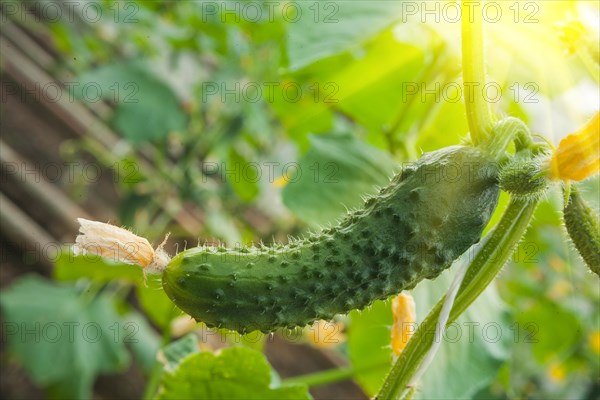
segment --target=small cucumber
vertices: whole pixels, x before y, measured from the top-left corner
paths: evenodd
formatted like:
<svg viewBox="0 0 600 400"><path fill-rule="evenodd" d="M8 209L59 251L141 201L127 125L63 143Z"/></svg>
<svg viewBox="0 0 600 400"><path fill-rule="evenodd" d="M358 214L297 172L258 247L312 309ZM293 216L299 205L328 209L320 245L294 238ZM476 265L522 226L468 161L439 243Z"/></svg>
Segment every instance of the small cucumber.
<svg viewBox="0 0 600 400"><path fill-rule="evenodd" d="M598 215L589 207L581 196L575 185L571 185L569 199L563 211L565 224L567 231L577 250L591 271L600 276L600 227Z"/></svg>
<svg viewBox="0 0 600 400"><path fill-rule="evenodd" d="M266 332L282 327L304 326L317 319L330 319L336 314L364 308L377 299L383 299L413 287L424 278L435 278L472 245L478 241L494 210L498 200L497 170L491 157L477 148L464 146L453 146L423 155L418 161L397 175L375 196L366 201L363 208L350 213L336 226L284 245L237 249L199 247L187 250L175 256L163 271L162 280L165 292L179 308L208 325L236 330L243 333L255 330Z"/></svg>
<svg viewBox="0 0 600 400"><path fill-rule="evenodd" d="M499 176L499 184L501 189L509 193L514 197L528 199L537 199L544 195L549 187L550 182L544 171L548 161L548 154L542 150L538 154L534 154L528 149L519 152L502 167Z"/></svg>

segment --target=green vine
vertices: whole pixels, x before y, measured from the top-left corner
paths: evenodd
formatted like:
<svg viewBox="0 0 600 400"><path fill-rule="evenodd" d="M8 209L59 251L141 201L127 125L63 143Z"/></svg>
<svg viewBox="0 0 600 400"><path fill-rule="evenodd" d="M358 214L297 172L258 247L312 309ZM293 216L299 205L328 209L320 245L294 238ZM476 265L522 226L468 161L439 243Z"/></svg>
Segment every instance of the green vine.
<svg viewBox="0 0 600 400"><path fill-rule="evenodd" d="M441 329L456 320L477 298L492 281L506 263L528 227L538 202L536 198L522 198L512 197L510 202L497 226L485 237L481 246L462 277L462 270L453 285L460 284L459 290L445 296L434 306L391 369L377 397L380 400L387 400L411 397L415 390L414 384L437 350L432 348L434 337L430 333L441 323ZM517 152L534 147L529 130L523 122L515 118L506 118L496 123L482 91L475 89L486 82L484 65L483 24L481 15L476 16L469 5L462 2L462 40L463 74L465 85L465 102L472 143L487 150L494 159L502 160L508 147L514 142Z"/></svg>
<svg viewBox="0 0 600 400"><path fill-rule="evenodd" d="M484 60L484 50L483 27L481 12L475 13L468 2L461 2L462 18L462 51L463 81L465 84L465 101L467 112L468 123L472 140L475 145L489 142L493 125L493 120L489 105L483 94L482 85L486 82Z"/></svg>

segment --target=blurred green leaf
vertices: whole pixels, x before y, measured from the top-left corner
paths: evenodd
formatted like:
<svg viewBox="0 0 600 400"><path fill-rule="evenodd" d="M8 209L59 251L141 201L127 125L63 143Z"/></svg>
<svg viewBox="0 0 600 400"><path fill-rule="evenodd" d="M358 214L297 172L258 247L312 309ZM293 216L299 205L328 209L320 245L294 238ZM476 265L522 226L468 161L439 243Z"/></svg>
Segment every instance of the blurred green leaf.
<svg viewBox="0 0 600 400"><path fill-rule="evenodd" d="M288 173L289 182L283 190L283 202L292 212L305 221L317 225L324 225L329 222L333 222L347 210L362 204L362 196L375 193L376 187L385 185L393 173L396 164L389 154L370 146L350 135L311 136L311 149L299 160L297 171Z"/></svg>
<svg viewBox="0 0 600 400"><path fill-rule="evenodd" d="M232 246L241 243L241 236L232 216L226 213L222 210L215 207L211 209L209 213L206 216L206 223L213 235L221 239Z"/></svg>
<svg viewBox="0 0 600 400"><path fill-rule="evenodd" d="M129 345L136 360L147 375L151 372L156 360L157 353L160 347L161 338L147 321L140 313L132 311L123 316L123 333L124 341Z"/></svg>
<svg viewBox="0 0 600 400"><path fill-rule="evenodd" d="M179 366L180 362L188 356L199 351L198 337L194 333L190 333L172 342L165 346L162 351L164 356L164 368L168 371L174 371Z"/></svg>
<svg viewBox="0 0 600 400"><path fill-rule="evenodd" d="M355 379L369 396L374 396L379 390L392 364L391 335L390 329L393 324L390 301L375 301L369 309L361 311L355 310L350 313L351 322L348 333L348 349L351 362L354 368L365 372L356 375Z"/></svg>
<svg viewBox="0 0 600 400"><path fill-rule="evenodd" d="M466 110L464 105L461 101L455 103L444 101L439 103L427 104L432 108L436 109L429 114L429 117L421 121L421 128L417 142L417 148L425 152L435 150L446 146L455 145L461 142L461 139L465 137L469 131L466 117Z"/></svg>
<svg viewBox="0 0 600 400"><path fill-rule="evenodd" d="M147 281L147 286L139 283L136 287L136 293L142 308L151 321L163 329L170 329L170 322L177 316L184 313L176 307L166 294L162 288L161 277L149 275Z"/></svg>
<svg viewBox="0 0 600 400"><path fill-rule="evenodd" d="M227 166L227 171L234 171L234 173L227 176L227 181L232 187L239 198L246 202L250 202L255 199L259 192L259 183L261 171L259 164L250 162L232 147L229 152L229 158Z"/></svg>
<svg viewBox="0 0 600 400"><path fill-rule="evenodd" d="M115 262L91 254L75 256L70 250L64 250L59 256L55 263L54 274L54 278L60 281L72 281L83 278L91 279L97 282L109 282L119 280L137 284L143 282L143 274L142 269L138 266L122 263Z"/></svg>
<svg viewBox="0 0 600 400"><path fill-rule="evenodd" d="M79 76L79 84L75 89L78 98L92 104L102 99L114 102L117 107L112 120L115 128L127 139L133 143L139 143L144 141L164 138L170 131L186 129L187 118L174 92L162 81L140 65L132 63L127 64L119 63L100 67Z"/></svg>
<svg viewBox="0 0 600 400"><path fill-rule="evenodd" d="M340 101L338 107L368 129L380 133L384 129L395 124L401 124L404 129L425 114L424 110L420 112L402 112L415 105L422 105L421 94L414 94L423 80L428 80L423 76L427 71L427 63L426 50L399 41L393 29L388 29L382 33L371 43L366 47L364 56L338 70L328 78L339 90L334 97ZM430 86L431 82L423 82ZM362 78L356 80L357 75Z"/></svg>
<svg viewBox="0 0 600 400"><path fill-rule="evenodd" d="M323 89L327 86L325 95L331 95L331 101L338 100L336 82L320 80L303 85L303 80L295 79L293 80L285 80L278 85L274 91L273 99L271 106L289 136L300 149L305 150L309 145L307 137L310 133L320 133L330 131L333 126L333 113L331 109L332 103L327 103L324 98L315 97L318 89L323 93Z"/></svg>
<svg viewBox="0 0 600 400"><path fill-rule="evenodd" d="M174 372L167 372L163 375L162 386L156 398L161 399L240 399L247 400L256 399L264 400L271 399L275 400L286 399L311 399L305 386L295 386L271 388L271 371L269 365L261 353L247 348L236 347L222 349L217 355L209 352L202 352L191 355L183 359Z"/></svg>
<svg viewBox="0 0 600 400"><path fill-rule="evenodd" d="M5 329L14 328L15 332L7 336L10 350L16 355L35 382L50 389L50 396L54 398L91 398L92 385L97 374L116 372L124 369L130 361L121 337L122 319L116 313L111 299L103 294L90 296L80 292L73 286L53 283L33 275L28 275L21 278L3 292L0 302L4 315Z"/></svg>
<svg viewBox="0 0 600 400"><path fill-rule="evenodd" d="M361 43L378 32L401 16L401 9L402 1L332 1L323 0L319 1L294 3L295 7L289 7L289 15L285 15L288 26L288 31L286 47L290 70L297 70L321 59L346 51L356 50Z"/></svg>
<svg viewBox="0 0 600 400"><path fill-rule="evenodd" d="M514 333L508 328L505 304L500 299L493 284L452 324L446 329L440 349L419 383L419 389L415 395L415 399L428 399L469 398L482 388L488 385L497 374L503 362L508 356L508 345ZM420 283L412 292L417 307L417 321L421 322L431 308L447 292L454 275L453 270L444 273L433 281L427 280ZM467 252L457 263L466 262L471 253Z"/></svg>
<svg viewBox="0 0 600 400"><path fill-rule="evenodd" d="M88 254L75 257L70 251L63 251L55 263L54 276L56 280L69 281L85 278L97 282L106 283L114 281L123 281L135 285L140 304L150 319L162 328L168 328L170 321L176 316L181 313L171 301L162 289L160 276L149 275L144 283L143 271L139 266L121 263L117 263L101 257Z"/></svg>
<svg viewBox="0 0 600 400"><path fill-rule="evenodd" d="M536 302L531 304L530 308L523 310L515 315L516 320L523 336L522 340L532 346L532 350L536 360L541 364L546 363L554 358L565 355L565 352L571 351L574 346L581 341L581 325L576 315L560 306L559 304L545 299L538 298Z"/></svg>

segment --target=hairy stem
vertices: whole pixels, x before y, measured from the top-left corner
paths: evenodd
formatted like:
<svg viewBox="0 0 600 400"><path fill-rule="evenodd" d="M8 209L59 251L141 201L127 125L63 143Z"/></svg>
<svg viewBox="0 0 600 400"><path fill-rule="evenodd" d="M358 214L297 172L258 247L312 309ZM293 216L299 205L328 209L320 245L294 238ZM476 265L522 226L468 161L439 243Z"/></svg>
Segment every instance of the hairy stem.
<svg viewBox="0 0 600 400"><path fill-rule="evenodd" d="M537 205L537 201L511 199L509 204L497 226L486 237L469 266L449 316L447 324L451 324L470 306L492 281L510 257L526 230ZM389 400L402 398L407 390L411 390L408 384L431 346L434 339L432 335L445 299L444 296L433 308L413 336L390 371L377 397L378 400Z"/></svg>
<svg viewBox="0 0 600 400"><path fill-rule="evenodd" d="M499 121L494 125L493 132L493 136L491 136L486 144L487 149L494 159L499 160L504 154L511 142L515 141L515 146L517 151L523 150L531 147L533 143L529 129L525 123L519 119L514 117L508 117Z"/></svg>

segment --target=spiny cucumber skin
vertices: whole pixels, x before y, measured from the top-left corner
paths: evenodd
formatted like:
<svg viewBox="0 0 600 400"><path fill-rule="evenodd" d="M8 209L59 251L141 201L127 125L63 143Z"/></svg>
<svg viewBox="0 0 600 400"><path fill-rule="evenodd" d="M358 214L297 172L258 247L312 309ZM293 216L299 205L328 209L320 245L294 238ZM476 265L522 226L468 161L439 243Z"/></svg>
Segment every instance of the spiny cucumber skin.
<svg viewBox="0 0 600 400"><path fill-rule="evenodd" d="M541 172L547 163L547 158L544 153L534 158L529 151L524 152L525 154L518 154L511 160L507 164L502 167L499 173L499 182L500 188L515 197L529 199L536 199L545 194L549 186L549 179Z"/></svg>
<svg viewBox="0 0 600 400"><path fill-rule="evenodd" d="M563 210L565 225L568 233L576 248L591 271L600 277L600 227L598 215L588 206L579 193L575 186L571 186L571 190L568 203Z"/></svg>
<svg viewBox="0 0 600 400"><path fill-rule="evenodd" d="M377 299L384 299L403 290L412 288L424 278L435 278L472 245L477 243L495 208L499 193L496 168L485 154L472 147L454 146L422 155L418 162L402 171L376 196L366 201L363 208L349 214L335 227L279 247L249 249L244 252L221 248L196 248L187 250L174 257L163 273L163 289L178 307L209 326L228 328L242 333L257 330L268 332L283 327L304 326L317 319L331 319L334 315L365 307Z"/></svg>

